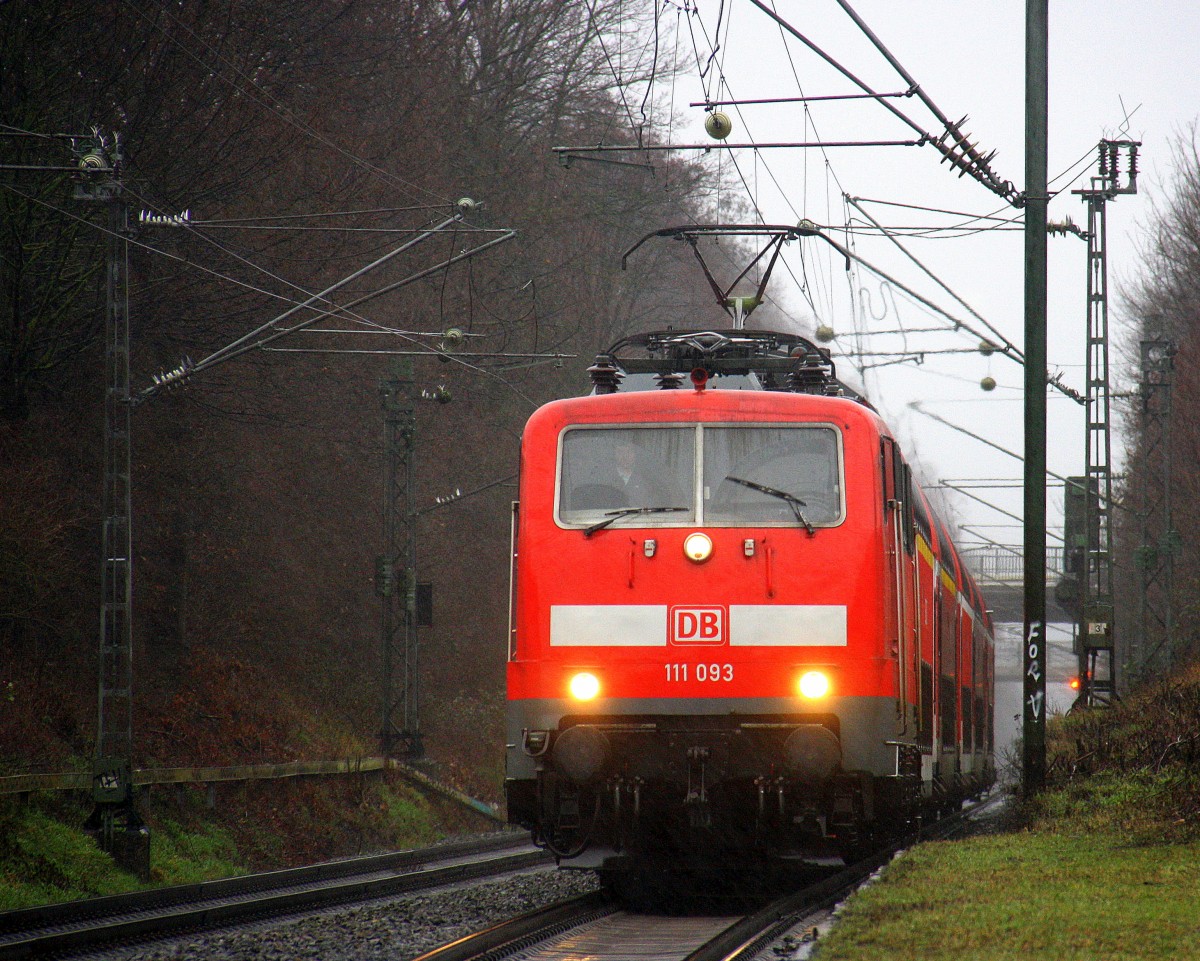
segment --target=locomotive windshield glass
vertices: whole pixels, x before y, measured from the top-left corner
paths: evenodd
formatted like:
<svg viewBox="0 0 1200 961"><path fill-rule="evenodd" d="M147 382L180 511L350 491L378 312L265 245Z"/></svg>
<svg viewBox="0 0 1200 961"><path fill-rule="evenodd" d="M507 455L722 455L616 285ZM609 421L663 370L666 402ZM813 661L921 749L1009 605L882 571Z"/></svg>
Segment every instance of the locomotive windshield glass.
<svg viewBox="0 0 1200 961"><path fill-rule="evenodd" d="M832 428L822 427L737 426L733 427L704 427L703 516L707 523L767 524L793 522L809 527L837 523L841 514L841 494L837 434Z"/></svg>
<svg viewBox="0 0 1200 961"><path fill-rule="evenodd" d="M748 525L817 527L840 523L843 508L838 434L832 427L818 426L743 425L636 426L571 428L563 434L558 493L560 522L588 527L610 526Z"/></svg>
<svg viewBox="0 0 1200 961"><path fill-rule="evenodd" d="M570 430L563 437L560 485L560 518L567 523L593 524L611 518L616 522L626 512L642 525L666 521L670 523L694 523L695 430L691 427L669 428L603 428Z"/></svg>

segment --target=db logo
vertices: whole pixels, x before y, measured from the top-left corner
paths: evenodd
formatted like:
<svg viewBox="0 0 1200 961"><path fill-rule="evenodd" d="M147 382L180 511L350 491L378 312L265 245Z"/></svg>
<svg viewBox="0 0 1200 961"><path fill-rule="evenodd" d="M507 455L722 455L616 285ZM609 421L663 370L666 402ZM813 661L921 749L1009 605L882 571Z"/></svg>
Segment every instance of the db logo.
<svg viewBox="0 0 1200 961"><path fill-rule="evenodd" d="M725 607L671 607L670 612L670 643L682 645L719 645L725 643L727 618Z"/></svg>

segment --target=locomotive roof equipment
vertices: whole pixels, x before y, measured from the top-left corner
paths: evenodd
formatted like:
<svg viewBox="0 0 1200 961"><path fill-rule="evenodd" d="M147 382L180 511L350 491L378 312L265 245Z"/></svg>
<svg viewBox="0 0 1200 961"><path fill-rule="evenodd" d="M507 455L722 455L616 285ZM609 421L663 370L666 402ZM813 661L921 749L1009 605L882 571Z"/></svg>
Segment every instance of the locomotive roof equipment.
<svg viewBox="0 0 1200 961"><path fill-rule="evenodd" d="M680 389L687 374L698 389L711 385L727 389L769 390L846 397L870 406L860 394L838 379L830 351L799 335L765 330L653 331L623 338L599 355L589 369L595 394L615 393L621 390ZM706 375L701 381L693 374L702 370Z"/></svg>

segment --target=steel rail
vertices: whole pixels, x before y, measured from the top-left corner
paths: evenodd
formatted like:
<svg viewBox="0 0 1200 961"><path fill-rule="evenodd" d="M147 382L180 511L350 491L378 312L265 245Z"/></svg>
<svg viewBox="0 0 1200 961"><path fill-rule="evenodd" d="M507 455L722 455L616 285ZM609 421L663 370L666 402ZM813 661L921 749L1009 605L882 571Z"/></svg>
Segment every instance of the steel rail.
<svg viewBox="0 0 1200 961"><path fill-rule="evenodd" d="M619 957L642 956L685 961L746 961L760 954L773 941L801 925L812 926L813 916L824 912L849 895L902 848L920 839L941 839L961 830L970 815L993 803L995 799L970 806L941 819L825 879L788 894L722 928L713 936L705 932L698 941L692 939L699 931L664 930L665 918L659 914L644 915L625 909L619 900L604 892L593 893L521 915L426 952L414 961L495 961L515 957L545 961L589 956L600 961L609 956L610 946L620 943ZM657 954L649 954L644 943L635 949L624 941L643 937L643 928L651 940L658 939Z"/></svg>
<svg viewBox="0 0 1200 961"><path fill-rule="evenodd" d="M813 914L831 908L851 894L872 874L891 860L901 850L917 840L944 839L962 830L971 814L976 813L997 802L998 798L989 798L940 819L931 825L872 854L826 879L780 898L735 923L686 957L683 961L747 961L757 955L772 941L782 936L788 931L806 923Z"/></svg>
<svg viewBox="0 0 1200 961"><path fill-rule="evenodd" d="M504 957L574 928L610 915L621 909L611 896L603 892L593 892L573 899L558 902L501 922L434 949L418 957L414 961L480 961Z"/></svg>
<svg viewBox="0 0 1200 961"><path fill-rule="evenodd" d="M0 960L52 953L61 956L115 942L169 936L348 903L407 893L466 880L474 880L550 863L551 857L522 838L502 837L482 841L467 841L426 849L372 856L228 879L0 913Z"/></svg>

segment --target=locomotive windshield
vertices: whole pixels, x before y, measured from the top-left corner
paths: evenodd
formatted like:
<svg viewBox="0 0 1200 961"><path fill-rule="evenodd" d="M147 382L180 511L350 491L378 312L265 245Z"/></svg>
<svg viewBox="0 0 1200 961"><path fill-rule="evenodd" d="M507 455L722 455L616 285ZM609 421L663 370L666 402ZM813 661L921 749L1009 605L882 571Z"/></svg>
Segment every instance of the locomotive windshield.
<svg viewBox="0 0 1200 961"><path fill-rule="evenodd" d="M830 526L839 522L843 511L838 433L827 426L700 425L680 426L614 427L578 427L563 433L558 491L558 517L563 524L591 527L598 525L674 526L704 523L723 526Z"/></svg>
<svg viewBox="0 0 1200 961"><path fill-rule="evenodd" d="M677 511L663 512L673 523L696 523L694 488L695 466L695 431L693 427L667 428L591 428L569 430L563 437L560 479L560 518L567 523L592 524L605 519L610 512L646 508L683 508ZM639 523L659 522L655 514L630 513L626 516L638 518Z"/></svg>

